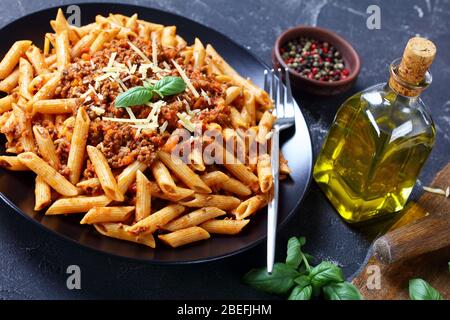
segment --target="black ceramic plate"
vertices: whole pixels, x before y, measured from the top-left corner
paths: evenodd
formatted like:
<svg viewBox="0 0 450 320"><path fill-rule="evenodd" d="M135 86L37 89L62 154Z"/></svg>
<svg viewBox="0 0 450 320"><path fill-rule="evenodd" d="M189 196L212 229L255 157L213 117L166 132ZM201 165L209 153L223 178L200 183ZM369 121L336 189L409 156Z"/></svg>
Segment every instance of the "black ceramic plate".
<svg viewBox="0 0 450 320"><path fill-rule="evenodd" d="M208 240L176 249L172 249L160 244L154 249L101 236L91 227L78 225L79 216L55 216L47 217L40 213L34 212L34 174L22 172L11 172L0 169L0 197L20 214L43 228L83 246L105 253L122 257L156 263L192 263L218 259L238 253L248 249L266 238L266 211L264 210L257 215L239 236L214 236ZM260 86L262 85L263 72L266 66L246 50L225 36L200 24L176 15L148 8L128 5L104 4L80 4L83 25L92 22L97 14L107 15L111 12L129 15L136 13L143 19L167 25L176 25L178 33L191 44L197 35L204 43L211 43L233 67L245 77L249 77ZM299 109L297 107L295 128L282 133L282 149L292 170L291 178L282 182L280 188L279 226L285 223L295 211L307 190L310 181L312 161L311 141L306 123ZM56 16L56 7L29 15L17 20L0 30L1 47L0 52L2 58L14 41L24 39L31 39L42 48L44 32L51 32L49 21Z"/></svg>

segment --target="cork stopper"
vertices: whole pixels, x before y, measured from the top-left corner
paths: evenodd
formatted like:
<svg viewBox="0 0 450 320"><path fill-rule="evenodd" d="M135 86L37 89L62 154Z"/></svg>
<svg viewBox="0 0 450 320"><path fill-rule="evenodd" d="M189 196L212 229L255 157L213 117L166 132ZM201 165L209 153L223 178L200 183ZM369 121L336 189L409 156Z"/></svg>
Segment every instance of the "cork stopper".
<svg viewBox="0 0 450 320"><path fill-rule="evenodd" d="M398 80L391 76L390 83L391 87L399 93L408 96L414 96L420 94L421 89L415 89L414 86L419 86L424 82L427 71L431 65L436 55L436 46L429 40L419 37L414 37L409 40L404 51L403 56L397 71Z"/></svg>

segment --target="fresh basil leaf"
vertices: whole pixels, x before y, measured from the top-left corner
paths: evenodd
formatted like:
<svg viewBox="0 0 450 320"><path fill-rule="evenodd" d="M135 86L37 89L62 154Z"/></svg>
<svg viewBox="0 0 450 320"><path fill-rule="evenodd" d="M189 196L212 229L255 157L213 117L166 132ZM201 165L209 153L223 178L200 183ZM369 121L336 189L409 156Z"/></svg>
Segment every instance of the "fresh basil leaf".
<svg viewBox="0 0 450 320"><path fill-rule="evenodd" d="M147 88L143 86L137 86L119 94L115 100L115 107L127 107L145 104L145 103L149 102L153 95L152 91Z"/></svg>
<svg viewBox="0 0 450 320"><path fill-rule="evenodd" d="M287 251L286 264L296 269L299 267L302 262L302 254L301 247L305 242L305 238L303 238L291 237L288 242L287 249Z"/></svg>
<svg viewBox="0 0 450 320"><path fill-rule="evenodd" d="M363 300L357 288L352 284L348 282L341 282L339 283L331 283L323 287L323 291L324 295L327 300Z"/></svg>
<svg viewBox="0 0 450 320"><path fill-rule="evenodd" d="M343 274L341 268L332 263L328 261L324 261L315 267L310 271L311 283L315 289L319 289L325 285L334 282L340 282L344 281Z"/></svg>
<svg viewBox="0 0 450 320"><path fill-rule="evenodd" d="M288 298L288 300L310 300L312 295L312 287L313 286L309 285L303 287L299 285L299 286L294 287L294 288Z"/></svg>
<svg viewBox="0 0 450 320"><path fill-rule="evenodd" d="M286 294L295 284L294 279L298 277L299 273L294 269L287 265L282 263L276 263L273 270L272 274L268 275L266 268L256 269L251 270L243 277L243 281L247 284L257 289L268 293L279 294Z"/></svg>
<svg viewBox="0 0 450 320"><path fill-rule="evenodd" d="M165 77L164 77L155 84L154 84L153 88L154 92L155 92L163 98L163 97L172 95L180 93L184 91L186 87L186 85L183 79L179 77L171 76L167 76Z"/></svg>
<svg viewBox="0 0 450 320"><path fill-rule="evenodd" d="M411 300L441 300L443 299L440 293L424 280L422 279L417 278L415 279L411 279L409 282L409 295Z"/></svg>
<svg viewBox="0 0 450 320"><path fill-rule="evenodd" d="M305 275L302 275L294 279L294 282L299 286L304 287L311 284L311 280L309 276Z"/></svg>

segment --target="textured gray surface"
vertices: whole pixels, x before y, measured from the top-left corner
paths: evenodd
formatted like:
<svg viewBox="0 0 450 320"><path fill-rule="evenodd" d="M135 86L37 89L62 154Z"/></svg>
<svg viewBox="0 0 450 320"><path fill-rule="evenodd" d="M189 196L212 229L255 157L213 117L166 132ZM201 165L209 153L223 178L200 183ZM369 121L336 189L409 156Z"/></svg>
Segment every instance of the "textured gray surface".
<svg viewBox="0 0 450 320"><path fill-rule="evenodd" d="M287 0L281 1L258 1L196 0L188 1L138 0L126 2L156 8L182 15L204 24L225 34L250 50L269 64L272 45L276 37L283 30L296 24L311 24L333 29L350 41L359 52L363 63L361 74L354 92L370 85L387 80L387 63L399 56L408 38L418 33L434 40L438 47L438 57L433 67L434 83L424 95L424 100L431 106L438 132L437 144L421 178L422 183L427 183L435 173L450 160L450 99L448 88L450 81L450 2L442 0L388 1ZM151 266L107 257L78 247L40 230L1 203L0 212L0 299L41 299L146 298L150 299L223 298L270 298L243 285L240 281L242 274L252 267L265 265L265 246L261 245L239 256L207 264L186 266ZM307 250L320 259L330 258L342 265L348 277L357 270L365 258L371 236L370 229L354 228L342 223L316 186L312 185L311 190L297 214L283 231L278 240L278 251L280 259L284 254L286 240L292 235L304 235L308 238ZM315 152L319 148L337 108L352 92L344 95L327 99L296 95L310 126ZM52 6L68 4L72 1L26 0L1 0L0 5L0 27L26 14ZM366 8L372 4L379 4L382 10L382 30L371 31L366 28ZM82 272L82 290L71 290L66 289L66 267L72 264L80 265Z"/></svg>

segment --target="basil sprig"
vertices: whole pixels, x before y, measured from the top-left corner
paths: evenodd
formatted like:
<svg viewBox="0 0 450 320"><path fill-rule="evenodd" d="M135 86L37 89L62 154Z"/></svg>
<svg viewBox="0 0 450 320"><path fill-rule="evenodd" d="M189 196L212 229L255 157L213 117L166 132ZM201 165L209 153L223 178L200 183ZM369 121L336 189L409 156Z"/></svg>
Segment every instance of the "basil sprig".
<svg viewBox="0 0 450 320"><path fill-rule="evenodd" d="M441 300L443 299L442 295L427 282L426 281L422 279L417 278L415 279L411 279L409 282L409 295L411 300Z"/></svg>
<svg viewBox="0 0 450 320"><path fill-rule="evenodd" d="M324 261L316 266L311 266L312 257L302 251L302 247L306 242L304 237L293 237L289 239L287 249L287 255L285 263L275 263L272 275L267 274L266 268L254 269L250 271L244 276L243 281L247 284L259 290L269 293L287 296L289 300L309 300L313 297L318 297L322 293L325 298L329 300L361 300L362 298L357 288L350 283L345 282L341 268L328 261Z"/></svg>
<svg viewBox="0 0 450 320"><path fill-rule="evenodd" d="M137 86L119 94L115 100L115 107L127 107L141 105L148 103L153 97L156 93L161 99L164 97L180 93L184 91L186 87L186 85L183 79L179 77L173 76L166 76L153 85L146 82L145 81L143 86Z"/></svg>

